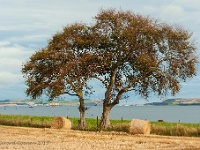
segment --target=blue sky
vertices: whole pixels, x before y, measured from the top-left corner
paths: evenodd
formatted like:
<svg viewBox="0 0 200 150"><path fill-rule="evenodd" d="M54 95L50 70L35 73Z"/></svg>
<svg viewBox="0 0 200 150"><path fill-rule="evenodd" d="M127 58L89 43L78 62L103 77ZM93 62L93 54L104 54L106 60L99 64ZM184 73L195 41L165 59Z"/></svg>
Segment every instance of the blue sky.
<svg viewBox="0 0 200 150"><path fill-rule="evenodd" d="M194 33L193 34L192 40L194 40L198 49L197 53L198 57L200 53L200 0L154 0L149 1L145 0L73 0L36 0L32 1L28 0L0 0L0 100L16 98L27 98L25 93L26 87L21 71L22 64L26 62L31 55L37 50L47 45L48 40L57 32L62 30L65 25L77 22L92 23L93 21L93 17L98 13L100 9L105 9L114 8L118 10L128 10L160 20L160 22L165 22L171 24L177 24ZM180 97L195 98L200 97L200 73L199 75L200 68L198 65L198 75L192 79L188 79L186 83L182 83L182 87L180 93L175 96ZM145 103L145 100L131 92L127 101L122 101L122 103ZM104 90L100 85L93 82L96 92L90 97L97 99L103 98L104 94ZM153 95L149 99L150 102L155 101L160 101L160 98ZM173 98L169 95L164 98Z"/></svg>

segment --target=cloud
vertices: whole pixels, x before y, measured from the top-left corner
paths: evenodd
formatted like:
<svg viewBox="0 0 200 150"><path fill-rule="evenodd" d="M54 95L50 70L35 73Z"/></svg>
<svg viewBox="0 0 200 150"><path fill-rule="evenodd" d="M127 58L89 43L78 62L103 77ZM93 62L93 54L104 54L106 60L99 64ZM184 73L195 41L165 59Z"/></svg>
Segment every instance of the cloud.
<svg viewBox="0 0 200 150"><path fill-rule="evenodd" d="M175 5L180 5L186 8L194 8L199 9L199 5L200 5L199 1L195 0L196 1L186 0L173 0L171 3Z"/></svg>
<svg viewBox="0 0 200 150"><path fill-rule="evenodd" d="M18 59L11 59L7 58L3 58L1 59L0 60L0 64L1 64L0 68L1 72L4 71L9 71L11 73L19 73L20 71L20 67L22 64L22 60Z"/></svg>
<svg viewBox="0 0 200 150"><path fill-rule="evenodd" d="M10 58L21 59L29 55L30 55L30 50L28 48L21 46L17 44L11 44L10 42L4 41L5 42L1 42L0 47L0 56L1 60L3 58Z"/></svg>
<svg viewBox="0 0 200 150"><path fill-rule="evenodd" d="M27 48L23 47L19 45L14 45L9 42L5 41L1 42L0 43L0 85L7 85L16 84L20 82L23 82L22 74L21 73L22 63L26 61L31 54L33 52ZM1 88L3 88L2 86Z"/></svg>
<svg viewBox="0 0 200 150"><path fill-rule="evenodd" d="M11 85L15 85L21 82L22 80L22 75L18 74L14 74L9 72L2 72L1 70L0 75L0 85L3 89L3 86L7 85L5 86Z"/></svg>
<svg viewBox="0 0 200 150"><path fill-rule="evenodd" d="M50 36L51 35L45 34L33 34L31 35L24 35L19 38L18 36L14 36L10 38L9 37L9 41L13 42L14 43L30 43L28 44L33 43L47 40Z"/></svg>
<svg viewBox="0 0 200 150"><path fill-rule="evenodd" d="M88 21L92 19L90 18L95 14L91 12L93 11L97 12L96 11L95 5L92 6L93 2L89 5L83 1L59 1L45 0L40 2L34 1L24 1L20 3L12 3L11 1L5 2L3 3L5 4L0 6L1 21L0 30L6 30L8 31L13 30L17 30L28 31L36 29L41 31L42 30L47 31L45 30L54 31L58 30L63 26L64 26L68 23L72 23L78 21Z"/></svg>
<svg viewBox="0 0 200 150"><path fill-rule="evenodd" d="M20 82L16 83L14 82L16 84L13 84L13 82L12 83L8 85L7 83L6 85L4 84L5 85L1 84L0 87L0 92L1 90L0 96L0 100L9 99L24 98L26 97L25 91L26 89L26 85L25 87L24 82L22 83L18 83ZM16 80L12 80L14 81Z"/></svg>
<svg viewBox="0 0 200 150"><path fill-rule="evenodd" d="M166 5L162 5L158 7L154 6L155 5L144 6L143 11L144 14L156 17L157 19L165 21L168 23L177 23L182 22L186 20L188 16L188 12L185 10L183 6L179 4L180 5L174 4L170 4Z"/></svg>
<svg viewBox="0 0 200 150"><path fill-rule="evenodd" d="M10 42L6 41L2 41L4 42L0 41L0 47L5 46L10 44Z"/></svg>

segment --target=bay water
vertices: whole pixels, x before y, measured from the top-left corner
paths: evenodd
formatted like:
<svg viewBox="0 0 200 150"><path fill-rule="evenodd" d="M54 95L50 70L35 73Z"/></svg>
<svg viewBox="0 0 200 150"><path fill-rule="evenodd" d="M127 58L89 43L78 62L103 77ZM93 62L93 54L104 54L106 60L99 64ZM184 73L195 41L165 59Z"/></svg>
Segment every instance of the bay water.
<svg viewBox="0 0 200 150"><path fill-rule="evenodd" d="M116 106L111 110L110 119L125 120L129 120L133 119L133 118L153 121L162 120L166 122L179 122L196 123L200 123L200 106ZM20 115L41 116L50 116L79 117L79 113L78 106L63 106L55 107L37 106L30 108L27 106L14 106L12 107L0 107L0 114L16 114ZM102 114L102 106L91 106L86 112L86 118L96 118L97 116L100 118Z"/></svg>

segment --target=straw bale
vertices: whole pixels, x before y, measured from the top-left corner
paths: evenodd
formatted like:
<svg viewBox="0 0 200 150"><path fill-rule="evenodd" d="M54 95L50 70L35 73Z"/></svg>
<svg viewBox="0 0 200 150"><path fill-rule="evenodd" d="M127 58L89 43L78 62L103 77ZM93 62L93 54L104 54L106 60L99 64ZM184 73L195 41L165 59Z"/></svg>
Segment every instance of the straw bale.
<svg viewBox="0 0 200 150"><path fill-rule="evenodd" d="M132 120L130 124L129 132L132 134L150 134L150 122L145 120L133 119Z"/></svg>
<svg viewBox="0 0 200 150"><path fill-rule="evenodd" d="M51 128L56 129L71 129L71 125L72 127L71 123L72 122L68 119L64 117L58 116L60 117L57 117L52 121Z"/></svg>

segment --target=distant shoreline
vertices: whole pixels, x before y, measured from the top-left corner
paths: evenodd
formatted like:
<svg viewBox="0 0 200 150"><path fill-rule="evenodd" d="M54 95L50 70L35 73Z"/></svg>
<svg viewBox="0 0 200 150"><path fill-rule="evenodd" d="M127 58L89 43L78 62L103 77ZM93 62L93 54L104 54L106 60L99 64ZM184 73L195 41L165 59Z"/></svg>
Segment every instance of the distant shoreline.
<svg viewBox="0 0 200 150"><path fill-rule="evenodd" d="M0 100L0 107L19 106L31 106L29 107L38 106L79 106L79 102L77 99L73 100L57 100L49 102L48 100L38 99L34 100L28 99L11 99L9 100ZM155 102L143 104L120 104L116 106L200 106L200 98L176 98L174 99L167 99L163 101L159 102ZM85 101L85 105L86 107L95 106L101 106L103 105L103 101L98 100L94 100L86 99Z"/></svg>
<svg viewBox="0 0 200 150"><path fill-rule="evenodd" d="M200 106L200 98L178 98L174 99L168 99L161 102L155 102L144 104L147 106Z"/></svg>

